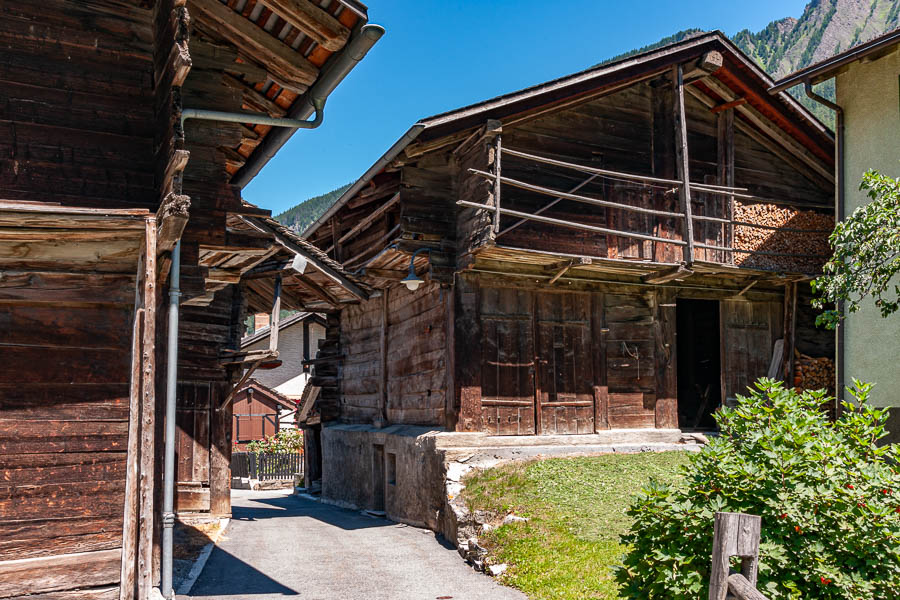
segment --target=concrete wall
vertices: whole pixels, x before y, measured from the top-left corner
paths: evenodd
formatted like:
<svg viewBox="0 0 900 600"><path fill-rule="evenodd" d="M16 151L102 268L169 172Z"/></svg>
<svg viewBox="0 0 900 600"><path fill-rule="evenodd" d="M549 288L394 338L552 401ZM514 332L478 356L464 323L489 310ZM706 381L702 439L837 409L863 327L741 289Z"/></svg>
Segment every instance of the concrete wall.
<svg viewBox="0 0 900 600"><path fill-rule="evenodd" d="M278 345L279 357L283 364L276 369L266 370L260 369L254 372L253 377L261 383L291 398L299 398L310 376L308 372L303 372L302 362L303 358L303 323L298 321L294 324L279 331ZM310 340L309 344L310 356L314 357L318 348L318 341L325 338L325 328L318 323L310 321ZM260 340L248 345L244 350L268 349L269 340L267 336Z"/></svg>
<svg viewBox="0 0 900 600"><path fill-rule="evenodd" d="M845 215L850 215L854 209L869 201L858 189L863 173L870 168L892 177L900 177L900 72L900 50L869 63L856 62L836 78L837 102L845 111ZM883 319L871 300L866 300L859 312L849 316L845 324L845 342L844 359L846 384L854 377L878 384L874 390L873 404L881 406L900 406L900 369L897 358L900 347L900 314ZM897 430L900 424L898 408L892 429Z"/></svg>
<svg viewBox="0 0 900 600"><path fill-rule="evenodd" d="M435 449L435 429L426 427L403 425L395 425L381 429L362 424L342 424L322 427L323 476L322 481L322 498L339 505L371 510L380 508L375 503L376 480L384 476L384 512L393 520L437 530L439 514L443 506L444 470L442 457ZM376 446L383 446L385 470L383 474L376 462ZM392 474L390 465L395 462L396 467Z"/></svg>

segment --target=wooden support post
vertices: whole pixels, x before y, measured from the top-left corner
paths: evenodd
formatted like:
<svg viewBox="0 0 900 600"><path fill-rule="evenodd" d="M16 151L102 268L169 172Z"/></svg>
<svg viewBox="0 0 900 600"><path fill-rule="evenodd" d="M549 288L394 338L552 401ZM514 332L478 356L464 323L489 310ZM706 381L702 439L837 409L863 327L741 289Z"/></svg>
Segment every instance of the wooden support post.
<svg viewBox="0 0 900 600"><path fill-rule="evenodd" d="M793 387L794 375L795 331L797 299L797 284L794 280L785 284L783 319L783 378L786 386Z"/></svg>
<svg viewBox="0 0 900 600"><path fill-rule="evenodd" d="M495 209L493 221L493 229L495 234L499 233L500 229L500 219L501 215L500 210L501 184L501 156L502 150L501 135L497 134L495 141L494 172L494 207Z"/></svg>
<svg viewBox="0 0 900 600"><path fill-rule="evenodd" d="M138 524L139 528L137 572L137 598L149 598L153 582L154 485L155 442L156 398L155 394L156 322L157 289L156 284L157 234L157 221L155 216L145 219L145 239L143 285L143 332L141 344L142 382L141 388L140 480Z"/></svg>
<svg viewBox="0 0 900 600"><path fill-rule="evenodd" d="M381 417L384 424L388 424L388 362L387 358L388 348L389 306L389 288L385 287L382 294L382 309L380 331L380 379L379 386L381 405Z"/></svg>
<svg viewBox="0 0 900 600"><path fill-rule="evenodd" d="M757 579L758 561L761 526L761 517L737 513L715 513L712 563L709 593L709 600L726 600L729 591L730 557L735 556L741 557L741 574L751 588L755 588Z"/></svg>
<svg viewBox="0 0 900 600"><path fill-rule="evenodd" d="M135 596L135 578L138 532L138 476L141 403L141 338L143 309L140 305L139 293L136 293L136 304L133 316L132 351L132 366L129 399L129 412L128 441L126 459L126 473L121 566L119 596L119 600L133 600ZM136 287L139 292L142 279L143 255L139 261Z"/></svg>
<svg viewBox="0 0 900 600"><path fill-rule="evenodd" d="M282 277L279 273L275 278L272 306L270 320L269 347L270 351L277 351L278 345L281 305Z"/></svg>
<svg viewBox="0 0 900 600"><path fill-rule="evenodd" d="M673 78L675 93L674 109L675 113L676 141L675 145L677 176L681 181L680 190L680 197L685 219L684 235L686 244L683 249L685 264L689 266L693 263L694 255L693 222L691 211L691 195L688 146L687 138L686 115L684 104L683 68L680 64L673 67Z"/></svg>
<svg viewBox="0 0 900 600"><path fill-rule="evenodd" d="M717 184L734 188L734 111L732 107L717 113ZM734 195L724 197L725 207L724 218L734 221ZM725 233L722 246L733 247L734 231L734 224L724 225ZM734 253L732 252L725 256L727 264L734 264Z"/></svg>

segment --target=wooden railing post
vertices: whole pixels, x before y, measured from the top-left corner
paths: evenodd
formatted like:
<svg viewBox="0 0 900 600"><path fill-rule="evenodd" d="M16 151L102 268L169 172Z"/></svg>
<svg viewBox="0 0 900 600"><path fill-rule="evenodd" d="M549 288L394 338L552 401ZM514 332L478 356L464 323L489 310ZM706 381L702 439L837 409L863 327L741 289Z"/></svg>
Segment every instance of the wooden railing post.
<svg viewBox="0 0 900 600"><path fill-rule="evenodd" d="M709 600L726 600L729 591L741 600L766 600L764 596L756 590L761 523L761 517L736 513L716 513L713 546L709 594ZM730 574L730 559L733 555L741 558L741 574Z"/></svg>
<svg viewBox="0 0 900 600"><path fill-rule="evenodd" d="M677 175L680 182L680 198L685 218L684 236L686 244L683 248L684 253L683 258L685 265L690 266L694 260L694 249L693 220L691 210L691 190L685 104L684 97L683 67L679 64L673 67L672 75L675 92L675 113L676 139L675 143Z"/></svg>
<svg viewBox="0 0 900 600"><path fill-rule="evenodd" d="M501 158L502 150L501 139L502 135L498 134L495 139L494 174L494 206L495 210L493 220L493 228L496 235L500 230L500 219L501 215L500 208L501 182Z"/></svg>

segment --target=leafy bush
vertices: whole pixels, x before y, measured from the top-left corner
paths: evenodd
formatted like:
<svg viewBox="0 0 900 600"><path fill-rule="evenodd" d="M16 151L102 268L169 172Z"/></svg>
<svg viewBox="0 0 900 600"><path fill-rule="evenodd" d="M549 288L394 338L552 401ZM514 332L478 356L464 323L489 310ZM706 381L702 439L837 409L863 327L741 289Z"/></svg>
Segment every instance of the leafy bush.
<svg viewBox="0 0 900 600"><path fill-rule="evenodd" d="M303 443L303 434L301 430L297 429L282 429L274 435L268 436L263 440L253 440L246 445L249 452L269 454L294 453L302 453Z"/></svg>
<svg viewBox="0 0 900 600"><path fill-rule="evenodd" d="M692 457L680 482L674 488L652 482L628 509L635 522L623 540L631 546L617 575L624 597L639 599L692 600L706 596L711 560L714 512L723 511L761 515L762 529L758 587L771 599L897 599L900 588L900 478L894 468L897 453L891 446L879 447L875 443L886 434L887 409L877 409L866 404L872 385L854 380L853 402L843 402L844 412L836 422L829 421L821 407L826 399L824 391L798 393L770 379L760 379L749 397L740 397L736 409L723 409L715 415L722 434Z"/></svg>

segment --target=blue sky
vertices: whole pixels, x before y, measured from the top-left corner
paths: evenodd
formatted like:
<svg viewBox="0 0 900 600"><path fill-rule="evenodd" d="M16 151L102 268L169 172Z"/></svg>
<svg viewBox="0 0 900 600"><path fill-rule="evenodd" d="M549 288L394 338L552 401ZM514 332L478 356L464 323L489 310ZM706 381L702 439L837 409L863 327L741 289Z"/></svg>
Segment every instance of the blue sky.
<svg viewBox="0 0 900 600"><path fill-rule="evenodd" d="M386 27L386 35L329 98L324 124L317 130L297 132L243 192L246 200L278 213L310 197L321 194L356 179L416 120L590 67L614 55L655 42L678 31L689 28L720 29L730 36L744 28L757 32L773 20L802 14L805 0L753 0L749 2L733 2L686 0L568 0L562 3L544 0L369 0L369 21Z"/></svg>

